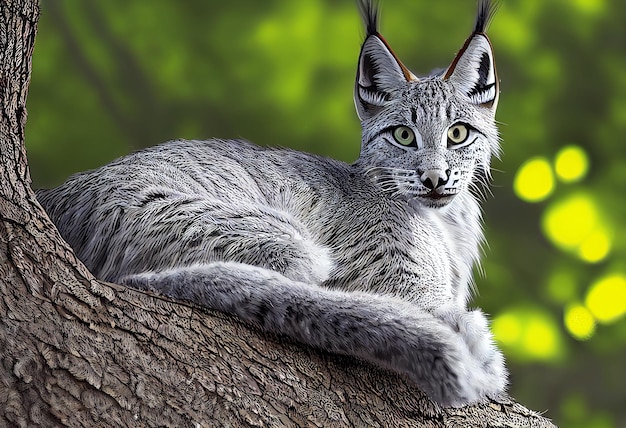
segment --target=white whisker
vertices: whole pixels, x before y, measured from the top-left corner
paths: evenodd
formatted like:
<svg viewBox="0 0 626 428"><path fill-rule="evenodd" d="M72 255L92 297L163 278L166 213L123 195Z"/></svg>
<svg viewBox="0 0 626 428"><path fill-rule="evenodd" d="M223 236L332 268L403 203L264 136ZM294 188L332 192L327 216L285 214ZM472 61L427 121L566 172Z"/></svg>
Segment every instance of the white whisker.
<svg viewBox="0 0 626 428"><path fill-rule="evenodd" d="M383 192L390 193L390 196L394 198L406 195L408 191L414 187L417 177L416 171L392 167L373 167L366 170L365 174L377 183L380 188Z"/></svg>

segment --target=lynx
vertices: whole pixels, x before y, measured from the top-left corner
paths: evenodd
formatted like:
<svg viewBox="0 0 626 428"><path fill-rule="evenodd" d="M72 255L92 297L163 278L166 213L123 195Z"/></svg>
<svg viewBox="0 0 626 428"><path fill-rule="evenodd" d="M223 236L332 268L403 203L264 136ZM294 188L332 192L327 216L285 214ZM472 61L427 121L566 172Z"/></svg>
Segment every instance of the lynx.
<svg viewBox="0 0 626 428"><path fill-rule="evenodd" d="M357 66L354 100L362 126L361 154L353 164L286 149L263 148L244 141L214 139L206 141L177 140L130 154L98 169L74 175L58 188L38 191L39 200L76 254L97 277L232 314L267 331L313 347L361 359L405 375L442 406L461 406L504 391L508 380L502 355L495 346L484 313L467 307L473 285L471 272L479 260L479 248L483 240L479 194L490 179L490 160L500 152L495 117L500 89L491 44L485 32L495 8L489 0L480 0L474 30L447 69L419 78L400 62L378 30L378 8L374 1L359 0L366 31Z"/></svg>

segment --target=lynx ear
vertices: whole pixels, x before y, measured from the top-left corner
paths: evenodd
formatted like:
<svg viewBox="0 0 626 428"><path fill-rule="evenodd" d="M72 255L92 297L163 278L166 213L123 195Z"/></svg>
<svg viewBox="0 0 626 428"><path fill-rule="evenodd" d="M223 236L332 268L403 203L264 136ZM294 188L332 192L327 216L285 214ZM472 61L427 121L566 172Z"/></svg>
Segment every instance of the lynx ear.
<svg viewBox="0 0 626 428"><path fill-rule="evenodd" d="M358 4L367 29L367 36L362 46L359 59L355 86L354 101L360 120L370 117L380 107L390 100L393 92L408 81L417 79L399 60L395 55L384 39L378 32L378 9L372 0L360 0Z"/></svg>
<svg viewBox="0 0 626 428"><path fill-rule="evenodd" d="M489 21L495 12L495 8L489 0L480 0L475 29L445 73L444 78L452 83L458 91L465 95L473 102L478 105L489 108L495 112L499 96L499 86L492 47L488 37L484 32Z"/></svg>

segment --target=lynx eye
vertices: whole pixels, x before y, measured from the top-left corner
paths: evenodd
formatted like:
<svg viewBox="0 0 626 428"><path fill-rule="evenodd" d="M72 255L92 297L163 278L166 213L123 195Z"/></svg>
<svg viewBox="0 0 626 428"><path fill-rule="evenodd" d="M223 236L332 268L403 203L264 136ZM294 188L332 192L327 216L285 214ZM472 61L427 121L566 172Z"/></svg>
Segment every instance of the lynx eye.
<svg viewBox="0 0 626 428"><path fill-rule="evenodd" d="M415 145L416 139L413 130L408 127L404 126L399 126L393 130L393 136L397 143L404 146L408 146Z"/></svg>
<svg viewBox="0 0 626 428"><path fill-rule="evenodd" d="M447 139L448 147L452 149L458 148L466 146L470 144L476 139L470 141L470 137L472 133L472 127L464 123L459 122L453 125L448 129L447 134Z"/></svg>
<svg viewBox="0 0 626 428"><path fill-rule="evenodd" d="M448 129L448 139L450 143L455 144L461 144L466 140L469 135L469 131L466 125L462 124L455 124Z"/></svg>

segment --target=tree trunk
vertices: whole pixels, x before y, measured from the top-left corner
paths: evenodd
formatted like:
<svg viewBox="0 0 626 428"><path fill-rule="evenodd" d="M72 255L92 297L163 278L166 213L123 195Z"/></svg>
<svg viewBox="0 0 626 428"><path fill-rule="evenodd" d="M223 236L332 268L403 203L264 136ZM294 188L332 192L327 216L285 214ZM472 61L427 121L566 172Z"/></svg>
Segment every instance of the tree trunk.
<svg viewBox="0 0 626 428"><path fill-rule="evenodd" d="M269 336L233 318L184 303L176 302L94 279L57 232L31 191L24 141L25 106L38 13L37 0L0 0L0 393L0 426L337 426L476 426L510 426L553 427L549 421L502 396L487 403L459 409L442 409L428 400L420 391L399 376L349 358L324 353Z"/></svg>

